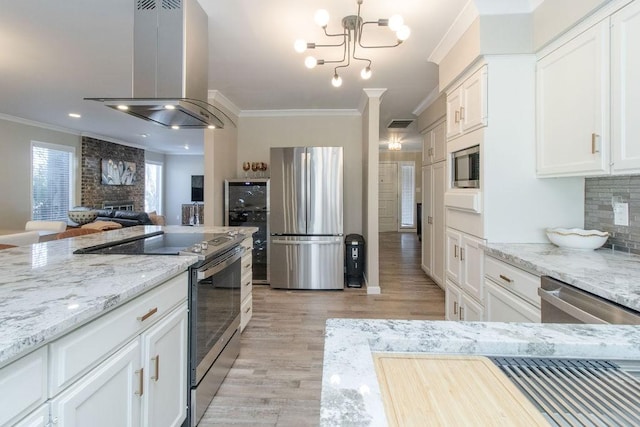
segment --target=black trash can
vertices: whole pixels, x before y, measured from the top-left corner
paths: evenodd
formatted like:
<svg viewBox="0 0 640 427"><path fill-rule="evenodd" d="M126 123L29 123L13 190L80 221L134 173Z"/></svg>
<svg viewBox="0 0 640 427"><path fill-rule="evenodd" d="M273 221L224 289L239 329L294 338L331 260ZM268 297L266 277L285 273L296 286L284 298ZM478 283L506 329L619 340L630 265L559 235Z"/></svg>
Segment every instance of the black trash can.
<svg viewBox="0 0 640 427"><path fill-rule="evenodd" d="M363 236L356 234L348 234L345 239L345 260L346 274L345 281L347 287L358 288L362 287L364 280L365 245L365 242Z"/></svg>

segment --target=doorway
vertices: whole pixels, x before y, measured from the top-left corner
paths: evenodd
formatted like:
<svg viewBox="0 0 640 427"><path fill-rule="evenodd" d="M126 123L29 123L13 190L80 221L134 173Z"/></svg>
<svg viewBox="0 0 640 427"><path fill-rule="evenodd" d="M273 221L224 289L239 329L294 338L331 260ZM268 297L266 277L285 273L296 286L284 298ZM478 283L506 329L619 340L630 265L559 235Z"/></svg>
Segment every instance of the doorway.
<svg viewBox="0 0 640 427"><path fill-rule="evenodd" d="M411 161L379 162L379 232L416 231L416 189L415 162Z"/></svg>

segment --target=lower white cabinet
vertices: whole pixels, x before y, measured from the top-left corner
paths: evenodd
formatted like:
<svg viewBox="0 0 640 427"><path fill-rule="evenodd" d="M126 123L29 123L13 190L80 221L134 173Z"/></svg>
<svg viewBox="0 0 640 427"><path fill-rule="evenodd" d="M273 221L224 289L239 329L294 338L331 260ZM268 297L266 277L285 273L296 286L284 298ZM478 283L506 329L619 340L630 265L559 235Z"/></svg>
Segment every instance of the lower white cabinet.
<svg viewBox="0 0 640 427"><path fill-rule="evenodd" d="M250 320L252 316L252 286L253 281L252 276L252 253L253 241L252 237L247 237L240 243L246 249L241 261L241 298L240 330L243 331Z"/></svg>
<svg viewBox="0 0 640 427"><path fill-rule="evenodd" d="M50 414L49 405L48 403L42 405L28 416L12 426L16 427L50 427L49 418Z"/></svg>
<svg viewBox="0 0 640 427"><path fill-rule="evenodd" d="M486 321L503 322L529 322L540 323L540 309L522 299L503 287L494 283L490 280L485 280L485 299Z"/></svg>
<svg viewBox="0 0 640 427"><path fill-rule="evenodd" d="M484 321L484 308L482 304L476 301L465 293L459 287L449 280L447 279L445 289L445 297L446 303L445 314L446 320L459 321Z"/></svg>
<svg viewBox="0 0 640 427"><path fill-rule="evenodd" d="M446 162L438 162L422 168L423 190L422 219L422 268L440 287L444 287L445 273L445 228L444 219L445 215L444 202L444 195L446 188Z"/></svg>

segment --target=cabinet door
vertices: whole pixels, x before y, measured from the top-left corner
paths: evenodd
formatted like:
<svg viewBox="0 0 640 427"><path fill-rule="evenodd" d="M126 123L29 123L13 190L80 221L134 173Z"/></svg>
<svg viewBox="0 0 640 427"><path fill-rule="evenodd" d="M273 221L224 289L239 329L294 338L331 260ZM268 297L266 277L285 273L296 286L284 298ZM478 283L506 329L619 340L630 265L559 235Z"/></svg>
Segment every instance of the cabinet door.
<svg viewBox="0 0 640 427"><path fill-rule="evenodd" d="M503 322L540 322L540 310L501 286L495 284L490 280L485 280L485 299L486 321Z"/></svg>
<svg viewBox="0 0 640 427"><path fill-rule="evenodd" d="M438 125L431 131L432 135L433 161L435 163L440 162L446 160L446 122L443 122Z"/></svg>
<svg viewBox="0 0 640 427"><path fill-rule="evenodd" d="M461 246L459 253L462 268L462 272L460 281L460 285L463 291L481 301L483 296L482 288L483 286L483 263L484 251L479 247L483 240L462 233Z"/></svg>
<svg viewBox="0 0 640 427"><path fill-rule="evenodd" d="M486 125L487 121L487 96L486 92L487 82L487 67L485 65L462 83L461 105L459 109L460 126L462 132L467 132Z"/></svg>
<svg viewBox="0 0 640 427"><path fill-rule="evenodd" d="M433 166L429 165L422 168L422 190L423 194L422 211L422 269L427 275L432 276L434 252L433 251L433 196L432 192L433 182L432 176Z"/></svg>
<svg viewBox="0 0 640 427"><path fill-rule="evenodd" d="M482 305L470 298L462 291L461 297L460 316L459 314L460 320L467 321L484 321L484 309Z"/></svg>
<svg viewBox="0 0 640 427"><path fill-rule="evenodd" d="M145 366L144 391L142 402L142 425L151 427L160 426L180 426L186 417L187 367L187 308L186 303L147 331L142 335L143 349L143 366Z"/></svg>
<svg viewBox="0 0 640 427"><path fill-rule="evenodd" d="M460 108L462 104L461 96L462 92L461 88L457 88L446 95L446 138L450 139L457 136L461 133L460 112Z"/></svg>
<svg viewBox="0 0 640 427"><path fill-rule="evenodd" d="M445 320L455 321L460 320L460 312L461 292L459 288L451 282L452 281L447 280L445 286Z"/></svg>
<svg viewBox="0 0 640 427"><path fill-rule="evenodd" d="M101 427L124 426L122 427L136 426L140 424L141 395L144 396L142 379L144 375L140 363L141 354L140 347L140 341L136 339L124 347L96 368L51 401L52 420L54 424L69 427L82 427L86 426Z"/></svg>
<svg viewBox="0 0 640 427"><path fill-rule="evenodd" d="M433 134L431 130L422 135L423 139L422 150L422 164L423 166L431 164L433 161Z"/></svg>
<svg viewBox="0 0 640 427"><path fill-rule="evenodd" d="M446 249L445 262L446 276L456 284L460 283L461 268L459 255L461 238L461 234L449 228L445 231L445 241Z"/></svg>
<svg viewBox="0 0 640 427"><path fill-rule="evenodd" d="M445 217L444 196L446 189L446 162L437 162L432 167L432 238L432 260L431 277L440 287L444 287L445 273L445 259L446 255L445 238Z"/></svg>
<svg viewBox="0 0 640 427"><path fill-rule="evenodd" d="M640 78L640 49L638 49L638 40L640 40L640 2L634 2L613 15L611 21L611 44L612 48L611 79L612 88L611 99L611 134L613 173L618 174L640 173Z"/></svg>
<svg viewBox="0 0 640 427"><path fill-rule="evenodd" d="M13 427L48 427L52 424L49 423L49 403L42 405L28 416L19 421L15 424L13 424Z"/></svg>
<svg viewBox="0 0 640 427"><path fill-rule="evenodd" d="M536 70L537 88L536 114L537 140L537 173L541 176L575 176L598 175L609 172L609 20L607 19L574 38L538 61Z"/></svg>

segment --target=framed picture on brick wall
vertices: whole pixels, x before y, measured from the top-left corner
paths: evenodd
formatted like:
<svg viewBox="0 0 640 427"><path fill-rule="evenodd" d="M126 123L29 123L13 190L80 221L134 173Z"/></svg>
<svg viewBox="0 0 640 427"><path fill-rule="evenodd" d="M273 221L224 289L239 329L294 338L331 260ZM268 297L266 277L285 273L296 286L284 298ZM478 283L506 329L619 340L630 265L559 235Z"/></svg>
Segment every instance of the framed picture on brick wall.
<svg viewBox="0 0 640 427"><path fill-rule="evenodd" d="M134 185L136 172L136 163L121 160L107 159L102 159L101 163L102 167L101 171L102 175L101 183L104 185Z"/></svg>

